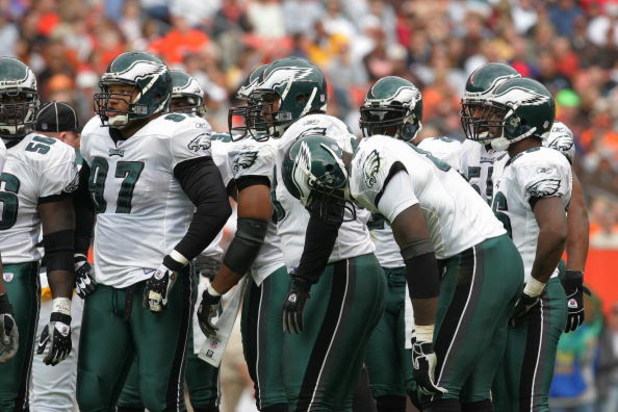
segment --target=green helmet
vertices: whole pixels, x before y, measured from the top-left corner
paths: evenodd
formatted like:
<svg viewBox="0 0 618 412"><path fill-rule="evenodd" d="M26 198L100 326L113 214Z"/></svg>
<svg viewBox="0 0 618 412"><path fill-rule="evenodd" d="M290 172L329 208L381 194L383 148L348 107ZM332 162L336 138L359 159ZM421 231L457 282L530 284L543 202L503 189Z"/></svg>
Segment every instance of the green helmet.
<svg viewBox="0 0 618 412"><path fill-rule="evenodd" d="M465 134L468 139L479 141L483 143L488 143L488 131L478 127L483 122L483 118L488 115L484 111L488 109L485 104L491 96L498 84L508 79L520 77L522 76L513 68L507 64L495 62L489 62L473 71L466 82L464 96L462 100L461 121Z"/></svg>
<svg viewBox="0 0 618 412"><path fill-rule="evenodd" d="M158 58L148 52L125 52L115 58L110 64L101 78L100 87L102 91L94 95L96 112L101 118L103 125L119 128L124 128L131 122L136 120L147 119L159 113L167 111L172 93L172 81L170 73L165 64ZM119 84L133 86L136 91L133 98L128 94L110 93L110 86ZM115 110L109 106L110 99L122 100L128 104L128 110Z"/></svg>
<svg viewBox="0 0 618 412"><path fill-rule="evenodd" d="M487 116L484 123L480 126L488 131L492 146L495 150L502 151L507 149L509 145L530 137L546 138L550 131L555 118L555 104L551 94L542 84L532 79L519 77L506 80L502 82L496 87L488 104Z"/></svg>
<svg viewBox="0 0 618 412"><path fill-rule="evenodd" d="M341 148L334 139L323 135L310 134L300 138L290 146L284 157L282 167L282 175L285 186L290 193L304 204L308 205L310 198L316 193L342 198L347 188L348 174L342 160L343 152Z"/></svg>
<svg viewBox="0 0 618 412"><path fill-rule="evenodd" d="M204 91L198 82L196 78L184 72L175 70L170 72L172 81L172 91L170 107L170 111L184 113L192 113L202 117L206 114L206 109L204 105Z"/></svg>
<svg viewBox="0 0 618 412"><path fill-rule="evenodd" d="M364 136L379 134L388 135L406 141L411 141L416 137L422 126L422 97L418 88L411 82L400 77L388 76L379 80L370 88L360 109L360 119L359 124Z"/></svg>
<svg viewBox="0 0 618 412"><path fill-rule="evenodd" d="M255 88L262 78L262 75L267 65L263 64L252 70L238 90L235 97L240 104L231 106L228 112L228 127L233 136L235 141L251 135L258 140L267 140L266 130L260 130L264 133L256 133L256 123L263 125L264 121L257 121L260 117L260 106L257 100L252 95Z"/></svg>
<svg viewBox="0 0 618 412"><path fill-rule="evenodd" d="M230 133L226 132L213 132L211 135L210 140L213 141L220 141L224 143L228 143L233 141L235 139L234 138Z"/></svg>
<svg viewBox="0 0 618 412"><path fill-rule="evenodd" d="M316 111L325 111L327 103L327 87L324 75L318 67L304 59L295 57L278 59L267 66L262 75L262 81L254 88L254 93L263 106L262 111L264 126L270 135L274 137L280 137L290 124L307 114ZM279 107L275 110L269 107L273 98L279 102ZM262 129L261 125L255 125Z"/></svg>
<svg viewBox="0 0 618 412"><path fill-rule="evenodd" d="M39 98L37 90L37 82L33 73L29 67L17 59L8 57L0 57L0 137L7 139L21 139L34 129L39 102Z"/></svg>

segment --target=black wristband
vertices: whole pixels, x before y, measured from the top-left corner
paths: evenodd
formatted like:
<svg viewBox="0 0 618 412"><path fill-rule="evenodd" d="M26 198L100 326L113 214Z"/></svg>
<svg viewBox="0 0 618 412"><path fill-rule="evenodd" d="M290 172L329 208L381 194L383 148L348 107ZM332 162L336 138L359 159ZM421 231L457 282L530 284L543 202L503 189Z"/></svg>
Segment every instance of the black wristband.
<svg viewBox="0 0 618 412"><path fill-rule="evenodd" d="M8 294L2 294L4 295L0 295L0 314L3 314L8 313L12 314L13 312L12 306L8 298Z"/></svg>
<svg viewBox="0 0 618 412"><path fill-rule="evenodd" d="M66 324L69 325L71 324L71 317L72 316L57 312L52 312L50 316L50 322L53 322L58 321Z"/></svg>
<svg viewBox="0 0 618 412"><path fill-rule="evenodd" d="M170 255L166 255L163 260L163 264L168 268L174 271L175 272L180 272L183 268L185 266L181 263L172 258Z"/></svg>

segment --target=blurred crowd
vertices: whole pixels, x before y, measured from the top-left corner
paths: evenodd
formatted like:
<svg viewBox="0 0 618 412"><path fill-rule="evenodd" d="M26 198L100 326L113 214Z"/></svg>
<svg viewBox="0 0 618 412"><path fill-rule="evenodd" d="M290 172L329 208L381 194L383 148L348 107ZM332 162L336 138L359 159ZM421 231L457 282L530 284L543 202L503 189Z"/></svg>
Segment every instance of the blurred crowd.
<svg viewBox="0 0 618 412"><path fill-rule="evenodd" d="M618 249L618 41L618 0L199 0L0 0L0 55L13 55L30 65L37 75L43 101L62 100L76 104L82 123L92 115L92 94L97 88L99 75L115 55L125 50L147 50L160 54L171 68L180 68L199 78L208 94L209 120L218 132L227 130L227 110L240 83L254 66L290 54L307 58L319 65L329 78L330 113L346 121L352 130L359 133L357 108L368 87L381 76L398 75L413 81L422 90L424 103L424 134L463 137L459 119L460 99L468 74L485 61L507 61L523 75L534 78L545 84L557 99L557 118L572 128L575 134L578 154L575 166L588 195L593 219L592 246Z"/></svg>

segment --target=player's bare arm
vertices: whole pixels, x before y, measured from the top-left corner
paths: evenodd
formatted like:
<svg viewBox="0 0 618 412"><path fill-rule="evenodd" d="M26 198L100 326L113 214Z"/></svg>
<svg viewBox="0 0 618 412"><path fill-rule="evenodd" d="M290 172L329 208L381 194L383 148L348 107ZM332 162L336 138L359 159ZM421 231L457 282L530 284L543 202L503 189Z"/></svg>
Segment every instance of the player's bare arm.
<svg viewBox="0 0 618 412"><path fill-rule="evenodd" d="M573 180L571 198L569 206L567 218L568 226L568 236L566 244L567 260L567 270L583 272L585 268L589 244L589 223L584 194L581 183L573 170Z"/></svg>
<svg viewBox="0 0 618 412"><path fill-rule="evenodd" d="M531 273L532 277L542 283L546 283L557 266L565 247L567 236L567 222L566 215L562 210L562 204L559 197L550 197L538 200L534 206L533 209L540 231L538 236L538 240L536 254Z"/></svg>

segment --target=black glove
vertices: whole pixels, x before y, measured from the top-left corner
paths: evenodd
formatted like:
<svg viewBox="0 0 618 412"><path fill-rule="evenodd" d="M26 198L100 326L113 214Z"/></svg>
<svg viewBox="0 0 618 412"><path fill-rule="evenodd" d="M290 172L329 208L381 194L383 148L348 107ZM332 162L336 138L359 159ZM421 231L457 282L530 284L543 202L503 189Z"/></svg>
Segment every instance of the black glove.
<svg viewBox="0 0 618 412"><path fill-rule="evenodd" d="M217 327L212 323L212 319L220 315L222 311L221 300L221 296L214 296L209 293L207 288L202 295L202 299L197 312L198 323L203 333L208 337L215 337L217 333Z"/></svg>
<svg viewBox="0 0 618 412"><path fill-rule="evenodd" d="M72 348L71 329L71 316L57 312L52 312L50 318L50 323L43 329L37 349L37 354L43 354L48 344L50 345L48 352L43 361L45 364L54 366L66 358L69 354Z"/></svg>
<svg viewBox="0 0 618 412"><path fill-rule="evenodd" d="M288 294L283 306L283 328L284 332L293 333L300 333L304 330L303 321L303 313L306 302L310 297L309 291L311 287L311 283L307 280L298 276L293 276L292 282L288 291Z"/></svg>
<svg viewBox="0 0 618 412"><path fill-rule="evenodd" d="M580 271L575 271L567 270L564 279L562 280L562 284L565 290L567 297L567 321L565 329L566 333L576 330L583 322L585 318L583 296L584 292L590 295L590 291L583 286L583 273Z"/></svg>
<svg viewBox="0 0 618 412"><path fill-rule="evenodd" d="M540 300L540 296L534 297L529 296L522 291L520 296L517 302L513 313L509 321L509 325L512 327L517 327L527 314Z"/></svg>
<svg viewBox="0 0 618 412"><path fill-rule="evenodd" d="M4 363L13 357L17 352L19 345L19 335L17 325L13 317L12 305L10 303L6 294L0 295L0 363Z"/></svg>
<svg viewBox="0 0 618 412"><path fill-rule="evenodd" d="M83 299L94 291L96 287L96 282L94 278L94 270L91 264L87 260L86 256L82 254L76 254L74 257L75 281L75 288L78 296Z"/></svg>
<svg viewBox="0 0 618 412"><path fill-rule="evenodd" d="M221 266L221 258L216 258L212 256L198 255L194 260L195 269L200 275L205 277L209 279L213 279Z"/></svg>
<svg viewBox="0 0 618 412"><path fill-rule="evenodd" d="M151 278L146 281L146 286L144 291L143 306L156 313L161 312L166 308L171 290L178 276L184 265L174 259L169 255L165 255L163 262L155 272Z"/></svg>
<svg viewBox="0 0 618 412"><path fill-rule="evenodd" d="M422 342L418 341L413 336L412 341L412 356L413 376L419 392L424 395L429 396L447 392L447 390L435 384L435 369L437 362L437 358L434 351L432 342Z"/></svg>

